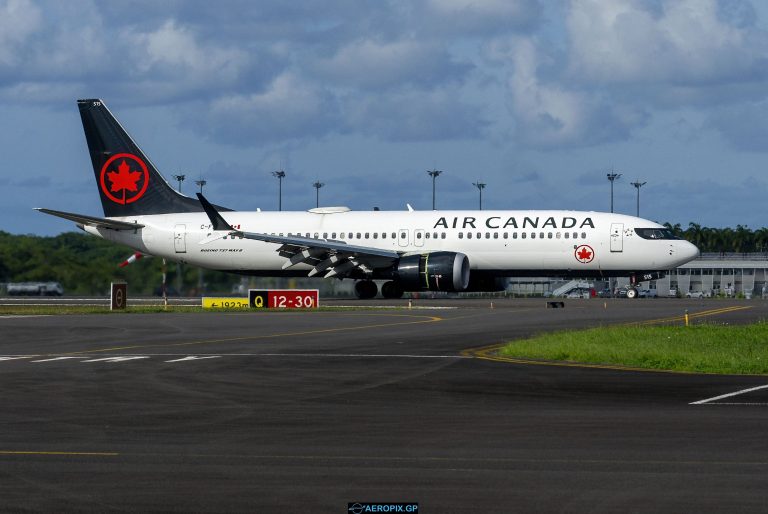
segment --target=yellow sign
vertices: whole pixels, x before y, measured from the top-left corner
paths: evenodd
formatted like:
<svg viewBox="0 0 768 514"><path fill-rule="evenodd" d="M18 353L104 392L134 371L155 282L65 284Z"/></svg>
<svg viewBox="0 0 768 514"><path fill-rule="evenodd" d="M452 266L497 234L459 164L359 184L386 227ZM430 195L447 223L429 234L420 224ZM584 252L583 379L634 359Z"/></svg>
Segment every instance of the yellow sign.
<svg viewBox="0 0 768 514"><path fill-rule="evenodd" d="M202 297L202 307L205 308L233 309L240 308L248 309L250 306L248 298L234 297Z"/></svg>

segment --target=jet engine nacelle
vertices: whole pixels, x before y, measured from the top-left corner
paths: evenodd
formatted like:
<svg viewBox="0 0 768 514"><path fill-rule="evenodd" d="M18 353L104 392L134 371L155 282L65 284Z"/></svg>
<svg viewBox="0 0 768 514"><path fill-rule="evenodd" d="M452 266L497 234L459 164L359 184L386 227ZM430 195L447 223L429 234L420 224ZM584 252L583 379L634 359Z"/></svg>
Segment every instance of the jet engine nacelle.
<svg viewBox="0 0 768 514"><path fill-rule="evenodd" d="M468 288L470 280L470 267L468 257L462 253L438 251L425 254L410 255L400 258L395 271L397 279L406 291L463 291Z"/></svg>

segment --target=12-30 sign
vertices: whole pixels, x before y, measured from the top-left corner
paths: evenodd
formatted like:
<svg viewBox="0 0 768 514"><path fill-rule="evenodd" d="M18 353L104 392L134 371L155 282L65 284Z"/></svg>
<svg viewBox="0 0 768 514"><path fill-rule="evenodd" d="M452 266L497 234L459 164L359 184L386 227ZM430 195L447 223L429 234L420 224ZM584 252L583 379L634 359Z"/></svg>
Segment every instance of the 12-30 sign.
<svg viewBox="0 0 768 514"><path fill-rule="evenodd" d="M251 289L249 292L249 303L251 308L263 309L264 308L289 308L308 309L317 308L319 304L319 297L318 290L298 290L294 289L286 290L259 290Z"/></svg>

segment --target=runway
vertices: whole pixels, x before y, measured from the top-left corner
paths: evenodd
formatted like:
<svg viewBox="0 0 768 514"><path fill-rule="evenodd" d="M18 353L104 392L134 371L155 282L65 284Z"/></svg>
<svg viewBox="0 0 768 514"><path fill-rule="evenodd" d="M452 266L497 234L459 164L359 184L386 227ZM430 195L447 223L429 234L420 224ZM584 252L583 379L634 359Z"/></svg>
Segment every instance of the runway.
<svg viewBox="0 0 768 514"><path fill-rule="evenodd" d="M723 510L763 510L768 454L765 432L768 405L768 377L692 375L520 364L487 359L481 348L546 330L631 322L673 322L685 313L713 323L740 323L766 318L768 307L763 301L635 300L572 300L562 309L545 309L543 300L489 300L416 302L413 310L374 309L297 312L134 314L0 317L0 492L4 511L30 512L347 512L348 502L419 502L420 512L719 512Z"/></svg>

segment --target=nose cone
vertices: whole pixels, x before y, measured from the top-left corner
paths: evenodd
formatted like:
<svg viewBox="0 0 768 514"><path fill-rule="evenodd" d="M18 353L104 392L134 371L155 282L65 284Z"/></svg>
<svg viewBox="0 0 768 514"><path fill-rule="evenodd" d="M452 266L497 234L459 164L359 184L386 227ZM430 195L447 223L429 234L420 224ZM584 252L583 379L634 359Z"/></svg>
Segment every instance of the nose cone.
<svg viewBox="0 0 768 514"><path fill-rule="evenodd" d="M680 261L679 265L686 263L699 257L700 253L699 249L693 244L685 240L681 240L675 253Z"/></svg>

